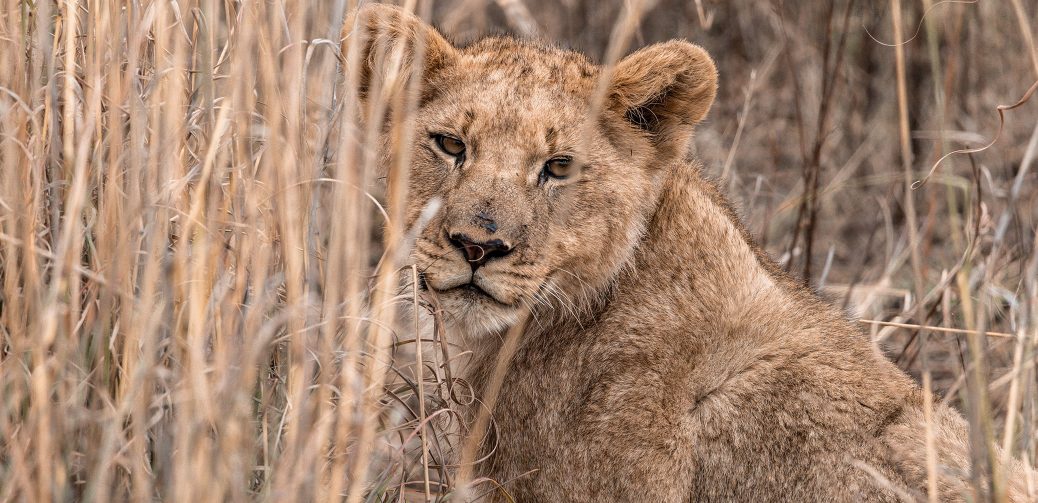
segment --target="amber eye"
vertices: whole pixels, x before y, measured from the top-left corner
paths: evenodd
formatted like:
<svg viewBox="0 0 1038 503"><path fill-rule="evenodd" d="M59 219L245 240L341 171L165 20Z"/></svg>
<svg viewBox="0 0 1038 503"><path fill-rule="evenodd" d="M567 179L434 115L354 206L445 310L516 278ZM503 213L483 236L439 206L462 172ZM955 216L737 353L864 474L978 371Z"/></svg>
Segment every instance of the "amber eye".
<svg viewBox="0 0 1038 503"><path fill-rule="evenodd" d="M573 162L571 157L557 157L549 160L545 163L542 173L542 178L550 177L551 178L562 179L568 177L572 168Z"/></svg>
<svg viewBox="0 0 1038 503"><path fill-rule="evenodd" d="M464 143L459 139L449 136L436 134L438 135L432 135L438 147L445 153L455 157L459 157L465 153L466 147Z"/></svg>

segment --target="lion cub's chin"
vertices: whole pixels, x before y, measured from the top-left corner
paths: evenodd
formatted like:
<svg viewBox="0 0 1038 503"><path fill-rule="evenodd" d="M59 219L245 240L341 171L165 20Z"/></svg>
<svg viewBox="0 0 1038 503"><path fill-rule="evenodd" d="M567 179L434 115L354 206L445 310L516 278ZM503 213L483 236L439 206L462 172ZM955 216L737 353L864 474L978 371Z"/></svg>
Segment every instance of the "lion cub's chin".
<svg viewBox="0 0 1038 503"><path fill-rule="evenodd" d="M461 336L467 339L477 339L503 331L518 323L521 316L521 310L516 307L504 305L483 293L472 289L462 287L449 290L438 292L439 303L443 311L443 317L446 327L451 334Z"/></svg>

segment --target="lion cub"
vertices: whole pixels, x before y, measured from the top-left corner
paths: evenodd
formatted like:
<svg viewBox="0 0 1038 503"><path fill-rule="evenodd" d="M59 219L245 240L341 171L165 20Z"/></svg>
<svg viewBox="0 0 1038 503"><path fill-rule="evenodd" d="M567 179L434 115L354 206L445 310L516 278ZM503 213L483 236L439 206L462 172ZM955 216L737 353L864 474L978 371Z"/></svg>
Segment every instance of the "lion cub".
<svg viewBox="0 0 1038 503"><path fill-rule="evenodd" d="M717 74L710 56L698 46L677 40L642 48L607 71L579 53L510 38L489 38L458 48L414 16L392 7L370 4L351 17L344 29L343 47L364 105L375 92L406 88L410 76L420 78L409 156L407 226L426 219L411 256L423 273L422 286L438 299L448 326L474 352L465 375L479 390L491 372L504 332L532 311L494 411L497 442L479 474L497 480L516 501L895 501L925 498L929 491L921 391L910 378L881 356L842 313L786 277L754 244L725 199L686 156L695 124L705 117L715 97ZM967 424L957 412L939 406L932 411L937 452L936 489L942 502L972 499ZM1026 500L1021 475L1008 484L1011 500ZM388 167L400 150L383 147L382 162ZM434 198L441 206L431 218L421 215ZM595 93L601 78L608 85L598 107ZM382 145L392 144L388 126Z"/></svg>

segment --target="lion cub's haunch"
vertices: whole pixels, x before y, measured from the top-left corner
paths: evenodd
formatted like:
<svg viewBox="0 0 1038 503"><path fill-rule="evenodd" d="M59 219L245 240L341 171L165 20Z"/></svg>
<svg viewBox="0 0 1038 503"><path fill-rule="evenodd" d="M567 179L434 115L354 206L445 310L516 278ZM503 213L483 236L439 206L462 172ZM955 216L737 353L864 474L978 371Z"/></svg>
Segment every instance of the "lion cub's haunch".
<svg viewBox="0 0 1038 503"><path fill-rule="evenodd" d="M488 38L464 48L455 47L416 17L394 8L370 4L351 17L344 29L343 49L363 105L397 90L410 91L408 76L420 77L411 145L392 149L394 128L384 127L382 162L387 167L404 154L410 163L408 225L425 222L412 250L426 290L442 309L449 330L474 352L465 375L479 390L492 368L503 332L533 310L494 411L497 439L492 456L478 467L482 475L498 480L517 501L890 501L926 497L928 486L922 393L909 378L881 356L841 312L794 284L755 246L721 194L686 157L694 125L706 115L714 98L717 78L713 62L703 49L681 40L646 47L622 59L609 74L580 54L509 38ZM936 489L942 502L970 498L967 425L956 412L940 406L932 410L937 458ZM1010 498L1025 500L1022 476L1012 476ZM600 78L608 85L600 104L594 102Z"/></svg>

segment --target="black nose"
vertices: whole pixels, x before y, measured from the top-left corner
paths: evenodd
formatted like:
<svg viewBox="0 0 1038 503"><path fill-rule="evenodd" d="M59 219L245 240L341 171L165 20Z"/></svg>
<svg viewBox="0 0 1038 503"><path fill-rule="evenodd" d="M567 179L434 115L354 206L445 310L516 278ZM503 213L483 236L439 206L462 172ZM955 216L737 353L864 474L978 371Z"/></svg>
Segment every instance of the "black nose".
<svg viewBox="0 0 1038 503"><path fill-rule="evenodd" d="M502 257L509 254L513 248L500 239L495 239L484 242L477 242L463 234L452 234L449 237L451 243L462 252L474 272L475 270L493 258Z"/></svg>

